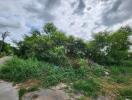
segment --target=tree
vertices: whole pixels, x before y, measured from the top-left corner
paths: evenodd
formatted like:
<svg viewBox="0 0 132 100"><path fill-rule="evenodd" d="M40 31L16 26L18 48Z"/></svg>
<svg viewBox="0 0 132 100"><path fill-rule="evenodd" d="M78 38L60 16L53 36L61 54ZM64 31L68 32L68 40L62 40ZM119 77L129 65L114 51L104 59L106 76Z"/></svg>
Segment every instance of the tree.
<svg viewBox="0 0 132 100"><path fill-rule="evenodd" d="M108 56L112 58L112 63L118 64L122 62L124 60L128 58L128 54L129 54L128 52L130 45L129 37L132 33L132 31L130 27L126 26L127 27L122 27L118 30L117 31L112 33L111 35L110 33L109 39L110 45L110 49L108 55Z"/></svg>
<svg viewBox="0 0 132 100"><path fill-rule="evenodd" d="M5 39L9 36L9 32L7 31L1 34L2 41L1 39L0 50L0 54L2 50L4 45Z"/></svg>
<svg viewBox="0 0 132 100"><path fill-rule="evenodd" d="M106 55L108 54L109 48L108 38L110 33L105 31L106 32L100 32L96 34L93 35L93 40L89 42L88 46L89 50L89 57L94 61L98 63L103 64L105 61L106 63L107 58L106 60Z"/></svg>
<svg viewBox="0 0 132 100"><path fill-rule="evenodd" d="M40 36L41 35L40 31L36 30L38 29L33 29L31 32L32 35L35 36Z"/></svg>
<svg viewBox="0 0 132 100"><path fill-rule="evenodd" d="M93 38L93 39L89 44L89 46L91 53L90 57L96 62L100 64L107 64L105 65L112 64L120 64L120 63L128 58L128 54L129 54L128 52L130 45L129 37L132 33L132 32L131 28L127 26L128 27L122 27L118 30L114 32L99 32L99 33L94 35Z"/></svg>
<svg viewBox="0 0 132 100"><path fill-rule="evenodd" d="M46 34L50 34L51 36L52 33L57 31L57 29L53 23L47 23L44 27L43 29Z"/></svg>

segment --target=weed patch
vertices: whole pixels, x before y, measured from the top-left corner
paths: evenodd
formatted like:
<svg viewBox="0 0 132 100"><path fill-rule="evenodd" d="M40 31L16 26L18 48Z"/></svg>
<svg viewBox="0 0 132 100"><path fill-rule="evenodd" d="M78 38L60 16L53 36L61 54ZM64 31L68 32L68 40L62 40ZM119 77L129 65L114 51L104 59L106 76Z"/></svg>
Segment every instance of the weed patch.
<svg viewBox="0 0 132 100"><path fill-rule="evenodd" d="M100 88L99 84L92 79L88 79L90 80L81 80L77 81L73 84L73 88L76 90L81 91L84 95L91 96L97 96L98 92L99 92Z"/></svg>

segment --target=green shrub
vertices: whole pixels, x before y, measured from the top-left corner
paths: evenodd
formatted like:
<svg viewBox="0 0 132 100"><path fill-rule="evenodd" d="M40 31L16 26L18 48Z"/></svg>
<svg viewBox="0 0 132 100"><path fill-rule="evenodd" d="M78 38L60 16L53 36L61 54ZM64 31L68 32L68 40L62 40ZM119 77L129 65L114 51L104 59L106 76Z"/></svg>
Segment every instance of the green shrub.
<svg viewBox="0 0 132 100"><path fill-rule="evenodd" d="M92 74L93 74L99 77L104 76L105 76L105 69L101 66L93 66L92 70L91 68Z"/></svg>
<svg viewBox="0 0 132 100"><path fill-rule="evenodd" d="M25 94L29 92L33 92L39 90L38 87L34 86L30 87L29 89L21 88L20 88L18 92L19 98L19 100L22 100L22 98Z"/></svg>
<svg viewBox="0 0 132 100"><path fill-rule="evenodd" d="M24 96L24 94L28 91L26 89L22 88L21 89L20 88L18 92L19 98L19 100L22 100L22 96Z"/></svg>
<svg viewBox="0 0 132 100"><path fill-rule="evenodd" d="M121 65L125 66L132 67L132 59L128 60L122 61Z"/></svg>
<svg viewBox="0 0 132 100"><path fill-rule="evenodd" d="M132 88L130 87L131 88L126 88L119 91L120 94L119 99L119 100L123 100L127 98L128 99L132 100Z"/></svg>
<svg viewBox="0 0 132 100"><path fill-rule="evenodd" d="M3 79L10 81L19 82L25 81L29 79L31 79L37 77L38 77L39 73L40 74L42 66L42 63L38 62L37 60L31 59L23 60L16 57L15 57L10 61L9 61L4 65L0 68L0 78Z"/></svg>
<svg viewBox="0 0 132 100"><path fill-rule="evenodd" d="M55 47L50 50L49 51L50 59L49 60L50 62L55 64L59 66L68 66L68 64L69 66L68 61L66 57L66 51L64 47L65 46L57 46L59 47Z"/></svg>
<svg viewBox="0 0 132 100"><path fill-rule="evenodd" d="M92 79L88 79L90 80L82 80L76 81L73 85L73 87L74 89L79 91L83 93L88 96L96 96L100 89L100 88L99 84Z"/></svg>
<svg viewBox="0 0 132 100"><path fill-rule="evenodd" d="M117 83L121 83L128 84L130 81L129 80L132 75L132 68L131 67L121 66L113 66L108 68L110 71L110 75L113 81Z"/></svg>
<svg viewBox="0 0 132 100"><path fill-rule="evenodd" d="M109 67L110 70L112 75L118 75L122 74L126 75L131 74L132 70L132 68L131 67L123 66L113 66Z"/></svg>
<svg viewBox="0 0 132 100"><path fill-rule="evenodd" d="M43 83L44 87L54 86L61 82L70 82L71 80L71 82L76 79L77 76L74 69L72 68L65 68L57 67L53 67L51 68L50 66L49 70L46 75L43 75L46 77L41 78L41 79Z"/></svg>
<svg viewBox="0 0 132 100"><path fill-rule="evenodd" d="M115 82L120 84L121 83L126 83L126 85L129 81L129 78L128 77L120 76L112 76L112 80Z"/></svg>
<svg viewBox="0 0 132 100"><path fill-rule="evenodd" d="M27 59L25 60L15 57L13 59L9 61L4 65L0 67L0 79L3 79L8 81L19 82L23 82L30 79L36 79L41 80L44 86L46 87L55 85L59 83L60 82L71 82L80 79L80 78L83 79L86 77L87 77L87 72L86 68L83 68L75 69L71 67L61 67L50 64L44 62L40 62L34 59Z"/></svg>
<svg viewBox="0 0 132 100"><path fill-rule="evenodd" d="M53 66L55 67L49 67L48 71L45 71L48 73L43 73L42 77L43 76L46 76L40 79L44 82L43 83L44 87L47 87L56 85L61 82L68 83L76 81L82 79L86 79L86 78L88 75L87 70L83 68L75 69L71 67L67 67L63 68L64 67Z"/></svg>

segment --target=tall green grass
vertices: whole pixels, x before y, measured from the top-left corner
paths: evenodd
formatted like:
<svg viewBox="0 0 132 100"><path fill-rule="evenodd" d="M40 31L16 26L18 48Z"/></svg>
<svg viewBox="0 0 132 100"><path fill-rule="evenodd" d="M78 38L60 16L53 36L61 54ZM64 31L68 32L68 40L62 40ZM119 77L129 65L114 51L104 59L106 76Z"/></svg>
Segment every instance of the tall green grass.
<svg viewBox="0 0 132 100"><path fill-rule="evenodd" d="M102 78L105 77L104 71L109 71L110 75L107 77L111 77L112 81L116 82L117 83L127 83L129 82L129 78L131 78L132 74L132 68L130 67L113 66L106 69L100 66L89 66L86 64L80 64L82 65L78 68L76 68L69 66L66 67L56 66L52 64L44 62L41 62L33 58L29 59L21 59L17 57L14 57L4 65L0 66L0 79L16 82L24 82L31 79L39 80L42 86L48 88L46 87L54 86L61 82L66 83L73 83L73 88L77 91L81 91L84 95L89 96L94 96L98 95L98 91L99 91L101 87L100 88L99 82L95 81L97 77L98 78ZM22 92L23 94L23 91Z"/></svg>
<svg viewBox="0 0 132 100"><path fill-rule="evenodd" d="M130 82L130 80L132 76L132 67L122 66L112 66L108 69L110 70L110 75L113 81L120 84L121 83L125 84L129 84Z"/></svg>
<svg viewBox="0 0 132 100"><path fill-rule="evenodd" d="M100 89L100 87L99 82L98 84L95 80L91 79L86 79L88 80L82 80L76 81L73 85L74 89L75 89L81 92L87 96L97 96L98 93Z"/></svg>
<svg viewBox="0 0 132 100"><path fill-rule="evenodd" d="M38 77L40 74L42 67L43 64L42 63L37 61L38 60L32 59L23 60L16 57L13 58L13 59L9 61L4 65L0 67L0 79L4 79L8 81L22 82L27 80L30 79Z"/></svg>
<svg viewBox="0 0 132 100"><path fill-rule="evenodd" d="M83 77L83 79L87 77L87 72L86 70L81 68L79 69L75 69L71 67L65 67L65 68L58 66L53 65L45 62L41 62L35 59L27 59L25 60L15 57L13 59L9 61L4 65L0 67L0 79L3 79L9 81L19 82L23 82L30 79L36 79L41 80L45 87L53 85L55 85L60 82L71 82L77 80L81 78L82 79Z"/></svg>
<svg viewBox="0 0 132 100"><path fill-rule="evenodd" d="M120 95L118 98L118 100L124 100L129 99L127 100L132 100L132 87L128 88L122 89L119 91Z"/></svg>
<svg viewBox="0 0 132 100"><path fill-rule="evenodd" d="M121 74L126 75L131 74L132 76L132 67L122 66L113 66L109 67L109 69L110 70L112 75L120 75Z"/></svg>

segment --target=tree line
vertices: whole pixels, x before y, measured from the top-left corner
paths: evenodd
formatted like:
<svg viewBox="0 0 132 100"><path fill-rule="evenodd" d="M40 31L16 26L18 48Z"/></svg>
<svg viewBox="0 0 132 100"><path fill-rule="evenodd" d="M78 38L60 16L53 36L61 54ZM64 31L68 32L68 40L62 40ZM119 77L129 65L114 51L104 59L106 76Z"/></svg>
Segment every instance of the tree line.
<svg viewBox="0 0 132 100"><path fill-rule="evenodd" d="M76 38L73 36L68 36L63 32L57 29L57 27L52 23L47 23L43 28L44 33L41 32L37 30L33 30L30 35L25 35L24 39L23 40L16 43L17 47L18 48L13 49L14 54L20 57L25 59L30 58L35 58L39 60L48 62L53 63L60 66L78 66L77 64L78 60L83 59L85 59L90 65L90 62L94 62L103 65L113 65L126 64L130 64L132 58L132 54L129 51L129 47L132 45L129 39L132 33L132 29L128 26L124 27L122 27L116 31L112 32L105 31L94 34L93 35L93 39L89 41L84 41L84 40L80 38Z"/></svg>

